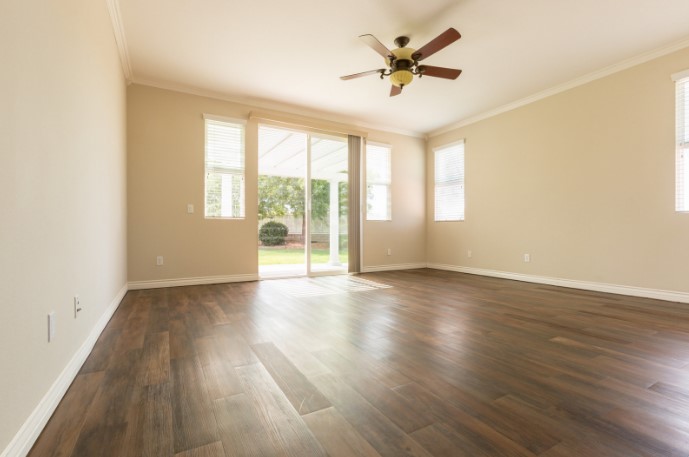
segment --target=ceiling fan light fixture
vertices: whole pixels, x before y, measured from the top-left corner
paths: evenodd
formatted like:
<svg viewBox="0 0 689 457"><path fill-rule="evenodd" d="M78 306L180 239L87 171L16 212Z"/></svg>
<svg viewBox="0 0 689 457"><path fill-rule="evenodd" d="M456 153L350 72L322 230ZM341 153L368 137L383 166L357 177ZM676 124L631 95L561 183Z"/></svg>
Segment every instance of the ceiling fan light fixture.
<svg viewBox="0 0 689 457"><path fill-rule="evenodd" d="M410 84L416 74L420 77L424 75L434 77L455 80L460 74L462 70L424 65L419 65L419 62L441 50L462 37L455 28L450 28L417 50L406 46L409 42L409 36L399 36L394 41L398 48L390 50L371 34L360 35L361 39L370 47L385 59L385 64L387 68L383 68L340 77L343 81L373 74L379 74L381 80L388 76L392 85L390 96L392 97L400 94L403 87Z"/></svg>
<svg viewBox="0 0 689 457"><path fill-rule="evenodd" d="M390 76L390 81L394 86L401 87L409 85L413 79L413 73L408 70L399 70L394 72Z"/></svg>

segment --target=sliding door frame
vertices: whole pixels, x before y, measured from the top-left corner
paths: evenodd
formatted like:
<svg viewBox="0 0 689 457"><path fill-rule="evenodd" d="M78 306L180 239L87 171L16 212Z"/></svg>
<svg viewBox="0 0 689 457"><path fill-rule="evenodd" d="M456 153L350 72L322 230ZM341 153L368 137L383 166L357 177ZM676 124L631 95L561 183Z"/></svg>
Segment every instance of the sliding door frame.
<svg viewBox="0 0 689 457"><path fill-rule="evenodd" d="M347 136L333 132L323 131L306 127L285 125L278 122L260 121L257 130L257 144L260 144L260 131L262 126L296 133L305 135L306 148L305 161L304 190L305 216L303 236L304 240L305 272L293 274L286 271L285 275L279 274L272 276L261 276L259 263L259 279L273 279L293 277L312 277L349 274L346 268L320 271L312 271L312 211L312 137L334 138L341 139L347 146L347 150L349 155L349 146ZM257 164L258 176L260 176L260 151L257 155ZM347 217L349 230L349 221L352 213L348 207ZM349 174L349 156L347 162L347 171ZM338 251L339 249L339 233L338 235ZM337 210L339 216L339 207Z"/></svg>

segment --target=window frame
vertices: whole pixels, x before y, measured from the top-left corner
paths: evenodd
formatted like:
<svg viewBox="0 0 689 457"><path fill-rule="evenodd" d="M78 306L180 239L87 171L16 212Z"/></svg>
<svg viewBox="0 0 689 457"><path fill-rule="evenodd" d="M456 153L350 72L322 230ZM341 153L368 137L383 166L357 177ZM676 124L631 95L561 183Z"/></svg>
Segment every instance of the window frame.
<svg viewBox="0 0 689 457"><path fill-rule="evenodd" d="M366 141L366 161L365 165L366 173L366 221L392 221L392 146L389 144ZM388 180L372 180L369 171L369 159L370 147L382 149L386 150L388 171L387 172ZM372 217L368 209L370 192L369 190L369 186L384 186L387 188L386 211L385 217L381 218L377 217Z"/></svg>
<svg viewBox="0 0 689 457"><path fill-rule="evenodd" d="M465 220L466 193L465 186L465 139L460 140L433 148L434 192L433 204L434 212L433 222L461 222ZM460 168L458 171L458 178L439 181L439 155L451 151L459 146L457 152L459 155L457 159ZM448 189L459 185L459 200L461 207L455 212L450 212L450 216L442 216L449 211L439 212L439 189L443 188Z"/></svg>
<svg viewBox="0 0 689 457"><path fill-rule="evenodd" d="M211 220L241 220L246 219L246 120L228 117L204 114L204 199L204 218ZM233 128L237 128L240 132L240 158L241 166L237 168L226 168L210 165L208 160L209 144L209 124L220 125L225 125ZM238 203L239 207L236 211L232 204L230 208L230 215L219 215L209 214L209 178L211 174L223 176L230 176L232 180L229 185L234 186L234 178L239 178L239 192ZM222 198L222 190L219 198ZM221 187L226 183L221 183Z"/></svg>
<svg viewBox="0 0 689 457"><path fill-rule="evenodd" d="M675 84L675 169L676 173L675 192L675 211L682 213L689 213L689 69L687 70L673 74L671 77Z"/></svg>

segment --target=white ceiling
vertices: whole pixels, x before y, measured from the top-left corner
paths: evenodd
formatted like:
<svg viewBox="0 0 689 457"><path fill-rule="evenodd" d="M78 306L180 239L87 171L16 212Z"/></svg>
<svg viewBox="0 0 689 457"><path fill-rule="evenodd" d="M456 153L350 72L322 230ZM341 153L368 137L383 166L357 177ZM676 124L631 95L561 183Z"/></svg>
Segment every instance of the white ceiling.
<svg viewBox="0 0 689 457"><path fill-rule="evenodd" d="M131 81L204 93L265 108L289 110L294 113L312 115L317 112L327 119L415 134L429 133L490 111L643 54L689 44L689 0L355 0L114 0L119 7L119 19L131 71ZM412 82L399 97L389 97L389 81L373 76L342 82L340 76L383 67L382 58L357 38L370 32L390 49L396 36L405 35L411 37L410 47L417 49L451 26L463 34L461 39L423 62L429 65L462 68L463 74L455 81L428 77Z"/></svg>

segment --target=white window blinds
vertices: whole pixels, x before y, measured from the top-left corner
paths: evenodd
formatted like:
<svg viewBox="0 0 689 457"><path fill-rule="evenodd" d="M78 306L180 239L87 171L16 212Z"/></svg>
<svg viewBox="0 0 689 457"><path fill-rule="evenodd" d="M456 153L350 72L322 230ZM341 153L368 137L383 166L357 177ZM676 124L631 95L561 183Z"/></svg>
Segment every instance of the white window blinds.
<svg viewBox="0 0 689 457"><path fill-rule="evenodd" d="M459 221L464 220L465 192L464 191L464 141L454 144L434 149L435 190L435 197L434 201L435 211L435 221Z"/></svg>
<svg viewBox="0 0 689 457"><path fill-rule="evenodd" d="M205 124L205 214L206 218L241 218L245 217L244 172L245 155L244 150L244 124L229 122L206 117Z"/></svg>
<svg viewBox="0 0 689 457"><path fill-rule="evenodd" d="M689 70L672 76L676 83L676 211L685 212L689 212Z"/></svg>
<svg viewBox="0 0 689 457"><path fill-rule="evenodd" d="M391 148L388 146L368 143L366 147L366 157L367 205L366 216L367 220L391 220Z"/></svg>

